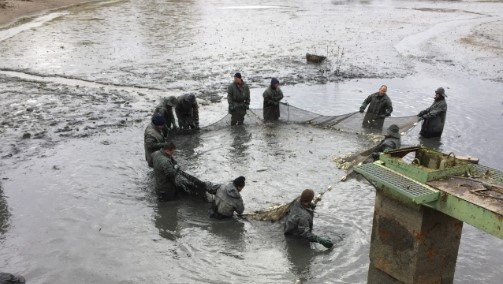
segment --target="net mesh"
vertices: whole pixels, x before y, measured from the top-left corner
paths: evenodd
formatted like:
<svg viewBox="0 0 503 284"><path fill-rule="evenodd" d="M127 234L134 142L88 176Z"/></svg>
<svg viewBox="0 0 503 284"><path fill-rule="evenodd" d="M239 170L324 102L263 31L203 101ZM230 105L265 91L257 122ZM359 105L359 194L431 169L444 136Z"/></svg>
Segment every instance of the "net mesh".
<svg viewBox="0 0 503 284"><path fill-rule="evenodd" d="M280 103L280 115L279 122L284 123L289 123L308 124L319 127L332 129L350 133L371 134L383 135L391 124L395 124L399 127L401 132L406 132L413 127L417 121L417 116L397 117L389 117L385 119L382 129L363 128L362 124L365 113L354 112L333 116L328 116L319 114L298 108L285 103ZM244 125L261 125L265 123L263 119L263 109L249 109L245 118ZM214 123L202 128L202 130L211 131L229 127L231 119L229 114L218 121Z"/></svg>
<svg viewBox="0 0 503 284"><path fill-rule="evenodd" d="M399 127L402 135L414 127L417 123L417 116L397 117L387 117L384 122L382 128L378 129L367 128L363 127L363 121L365 113L355 112L332 116L322 115L295 107L285 103L279 103L280 113L279 123L288 123L305 124L327 129L331 129L348 133L369 135L367 136L376 142L381 140L387 129L390 125L395 124ZM265 209L244 214L248 218L261 221L269 221L273 222L281 220L288 212L293 202L289 202ZM352 166L364 159L372 152L373 148L354 154L349 154L344 157L334 159L338 164L347 166L345 170L352 171ZM266 123L263 118L263 109L249 109L245 117L244 125L262 125ZM231 116L228 114L216 122L202 128L201 131L213 131L226 128L230 126Z"/></svg>

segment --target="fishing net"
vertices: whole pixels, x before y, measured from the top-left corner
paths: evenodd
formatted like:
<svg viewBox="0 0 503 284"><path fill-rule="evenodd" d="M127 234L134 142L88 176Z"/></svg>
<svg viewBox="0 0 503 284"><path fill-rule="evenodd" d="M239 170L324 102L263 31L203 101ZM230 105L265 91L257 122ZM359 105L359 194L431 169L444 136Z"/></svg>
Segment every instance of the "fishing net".
<svg viewBox="0 0 503 284"><path fill-rule="evenodd" d="M414 127L417 123L417 116L399 117L387 117L384 121L382 128L367 128L363 126L364 113L355 112L332 116L322 115L295 107L285 103L280 103L279 107L281 115L278 122L288 124L288 123L301 124L353 134L365 135L377 144L383 137L387 129L390 125L395 124L399 127L402 135ZM273 206L266 209L243 214L248 218L261 221L269 221L273 222L281 220L288 212L294 202L287 203ZM352 166L361 162L373 152L374 147L361 152L352 154L336 159L335 160L339 166L349 171L352 171ZM267 124L263 118L263 109L249 109L245 117L244 125L254 126ZM218 121L201 129L202 132L213 131L230 127L231 117L229 114Z"/></svg>
<svg viewBox="0 0 503 284"><path fill-rule="evenodd" d="M399 127L401 132L406 132L413 127L417 121L417 116L399 117L389 117L385 119L382 129L366 128L362 126L364 117L364 113L355 112L333 116L322 115L295 107L285 103L280 103L280 114L279 123L286 123L308 124L317 127L332 129L349 133L375 135L382 136L390 125L395 124ZM244 125L261 125L265 124L263 117L263 109L249 109L245 118ZM202 128L203 131L211 131L229 127L231 119L229 114L218 121L214 123Z"/></svg>
<svg viewBox="0 0 503 284"><path fill-rule="evenodd" d="M269 221L273 222L280 221L288 212L292 206L295 200L285 204L276 205L263 210L254 211L254 212L242 214L245 216L248 218L259 221Z"/></svg>

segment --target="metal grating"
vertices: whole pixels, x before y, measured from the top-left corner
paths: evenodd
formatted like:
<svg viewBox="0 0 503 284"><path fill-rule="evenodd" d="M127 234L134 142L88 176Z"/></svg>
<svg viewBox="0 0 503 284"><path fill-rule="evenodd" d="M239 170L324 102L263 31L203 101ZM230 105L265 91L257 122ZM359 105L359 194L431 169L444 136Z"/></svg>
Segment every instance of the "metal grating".
<svg viewBox="0 0 503 284"><path fill-rule="evenodd" d="M361 165L355 168L355 171L363 175L371 181L374 181L383 184L394 191L411 198L414 202L418 203L434 201L438 198L438 192L433 190L428 187L409 178L399 174L383 166L372 163Z"/></svg>
<svg viewBox="0 0 503 284"><path fill-rule="evenodd" d="M500 171L493 168L488 167L483 165L477 164L476 163L473 167L477 175L482 175L488 172L489 170L490 175L493 179L498 181L501 183L503 183L503 172Z"/></svg>

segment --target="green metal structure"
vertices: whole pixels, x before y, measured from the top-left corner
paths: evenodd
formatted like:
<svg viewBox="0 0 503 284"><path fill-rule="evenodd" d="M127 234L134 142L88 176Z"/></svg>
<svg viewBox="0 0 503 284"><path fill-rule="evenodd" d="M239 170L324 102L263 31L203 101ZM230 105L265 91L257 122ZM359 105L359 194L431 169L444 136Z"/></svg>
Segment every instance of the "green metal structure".
<svg viewBox="0 0 503 284"><path fill-rule="evenodd" d="M503 172L482 165L474 164L473 160L458 158L453 154L446 154L419 146L394 150L381 154L379 160L373 163L356 166L355 171L361 174L377 188L383 190L388 194L399 200L434 209L489 233L503 239Z"/></svg>

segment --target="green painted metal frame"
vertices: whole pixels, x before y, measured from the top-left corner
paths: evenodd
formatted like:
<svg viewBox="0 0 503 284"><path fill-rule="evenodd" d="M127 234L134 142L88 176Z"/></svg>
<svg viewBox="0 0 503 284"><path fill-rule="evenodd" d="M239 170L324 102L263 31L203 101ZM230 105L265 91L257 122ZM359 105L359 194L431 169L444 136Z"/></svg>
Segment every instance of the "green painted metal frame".
<svg viewBox="0 0 503 284"><path fill-rule="evenodd" d="M437 201L423 203L423 205L434 209L473 226L503 240L503 216L455 196L442 192L440 197Z"/></svg>
<svg viewBox="0 0 503 284"><path fill-rule="evenodd" d="M391 169L417 181L421 183L426 183L426 182L454 175L460 175L472 169L472 164L459 162L461 163L453 167L442 169L431 169L426 167L415 165L410 165L403 162L401 158L396 158L391 155L387 153L380 154L379 160L383 162L385 166ZM445 154L432 150L421 147L414 151L426 151L434 154L440 156L446 156Z"/></svg>
<svg viewBox="0 0 503 284"><path fill-rule="evenodd" d="M421 182L426 177L423 173L423 167L409 166L386 154L381 154L380 160L370 164L356 166L355 171L361 174L378 189L382 190L392 197L403 202L410 202L428 207L434 209L473 226L499 238L503 240L503 216L485 208L450 194L446 192L440 191ZM364 169L367 167L380 167L411 181L419 184L431 190L431 195L427 195L416 197L409 194L403 189L370 173L371 171ZM493 176L495 180L503 184L503 172L481 165L467 165L474 171L479 173L488 172ZM449 173L450 176L457 175L458 171L452 172L443 172L442 177ZM423 182L428 182L428 179Z"/></svg>
<svg viewBox="0 0 503 284"><path fill-rule="evenodd" d="M355 171L361 174L369 180L373 185L382 189L388 189L391 194L395 197L401 199L405 198L407 200L411 201L416 204L422 204L426 202L431 202L437 200L439 197L439 191L425 184L420 183L413 179L402 174L392 170L384 166L378 161L371 164L366 164L355 167ZM400 187L393 183L387 180L384 180L374 174L373 173L372 169L383 170L389 172L389 174L395 175L399 177L412 185L422 188L426 193L419 195L414 195L408 192L408 190Z"/></svg>

